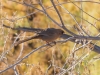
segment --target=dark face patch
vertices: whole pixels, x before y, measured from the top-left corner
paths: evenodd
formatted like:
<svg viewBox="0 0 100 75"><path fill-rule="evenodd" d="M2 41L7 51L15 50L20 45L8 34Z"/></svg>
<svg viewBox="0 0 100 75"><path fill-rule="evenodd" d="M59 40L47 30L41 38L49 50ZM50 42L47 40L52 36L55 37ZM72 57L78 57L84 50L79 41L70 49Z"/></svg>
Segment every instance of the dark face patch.
<svg viewBox="0 0 100 75"><path fill-rule="evenodd" d="M61 31L62 35L64 32L65 31Z"/></svg>

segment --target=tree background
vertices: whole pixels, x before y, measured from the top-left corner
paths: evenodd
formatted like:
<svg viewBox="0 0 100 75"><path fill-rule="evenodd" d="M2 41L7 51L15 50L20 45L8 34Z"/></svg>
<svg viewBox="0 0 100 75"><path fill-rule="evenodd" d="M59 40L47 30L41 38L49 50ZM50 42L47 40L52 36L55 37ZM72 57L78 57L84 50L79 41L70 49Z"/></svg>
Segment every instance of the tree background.
<svg viewBox="0 0 100 75"><path fill-rule="evenodd" d="M35 8L37 8L42 10L42 8L39 4L39 2L42 3L47 12L57 23L61 24L61 21L54 8L50 0L23 0L0 0L0 69L1 71L12 65L16 63L25 56L32 51L45 44L45 42L40 40L31 40L15 47L14 47L13 43L17 39L15 38L24 39L30 36L34 36L35 34L36 33L28 32L24 32L5 28L1 25L5 24L9 26L17 28L18 27L40 28L43 29L54 27L52 28L61 28L50 19L45 13L40 11ZM94 52L89 48L90 44L85 45L85 42L84 44L71 42L72 41L68 41L65 43L58 43L52 47L49 48L45 47L41 48L37 51L25 58L17 64L12 67L1 73L1 75L8 75L6 74L13 75L20 75L18 74L25 75L58 75L85 75L99 75L100 73L100 67L99 62L100 64L99 57L99 53ZM61 16L65 26L67 28L74 33L78 35L82 35L87 36L87 35L91 36L95 36L99 35L100 25L100 11L99 9L100 5L100 1L98 0L87 0L85 1L81 0L75 1L77 0L53 0L53 2L56 6ZM96 44L96 45L100 46L100 42L95 40L89 40ZM77 24L81 25L81 29ZM64 30L66 34L70 34ZM84 42L87 40L81 40ZM61 40L63 39L59 39L57 40Z"/></svg>

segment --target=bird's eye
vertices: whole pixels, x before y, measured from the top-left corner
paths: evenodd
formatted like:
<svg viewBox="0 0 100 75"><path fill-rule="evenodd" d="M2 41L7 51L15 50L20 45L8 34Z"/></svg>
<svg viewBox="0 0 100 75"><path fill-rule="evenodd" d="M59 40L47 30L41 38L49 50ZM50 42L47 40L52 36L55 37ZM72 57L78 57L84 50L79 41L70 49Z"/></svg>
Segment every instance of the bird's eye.
<svg viewBox="0 0 100 75"><path fill-rule="evenodd" d="M62 31L62 33L63 35L64 31Z"/></svg>

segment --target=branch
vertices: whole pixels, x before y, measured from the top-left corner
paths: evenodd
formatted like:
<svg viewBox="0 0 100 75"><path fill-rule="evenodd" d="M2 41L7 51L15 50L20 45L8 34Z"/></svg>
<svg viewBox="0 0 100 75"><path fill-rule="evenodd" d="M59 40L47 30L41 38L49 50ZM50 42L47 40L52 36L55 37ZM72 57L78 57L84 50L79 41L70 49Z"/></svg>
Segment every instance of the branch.
<svg viewBox="0 0 100 75"><path fill-rule="evenodd" d="M86 14L94 19L98 21L100 21L100 20L92 16L86 12L84 11L73 2L74 1L68 0L81 10Z"/></svg>
<svg viewBox="0 0 100 75"><path fill-rule="evenodd" d="M79 43L80 41L78 41L76 42L76 39L85 39L86 41L85 44L90 44L93 47L93 51L97 53L100 53L100 47L98 45L95 45L94 43L91 42L90 43L88 43L88 41L87 40L94 40L95 39L95 40L100 40L100 37L90 37L90 36L88 37L87 36L77 36L78 37L70 36L70 35L64 34L61 36L62 39L68 39L68 38L71 38L70 41L74 42L74 43ZM83 44L83 42L80 43ZM72 38L71 37L72 37ZM91 50L92 50L92 49Z"/></svg>
<svg viewBox="0 0 100 75"><path fill-rule="evenodd" d="M100 40L100 37L96 37L88 36L80 36L82 35L76 36L71 36L67 34L63 34L60 38L65 39L71 38L72 39L68 39L71 40L69 41L76 42L75 40L77 39L82 40ZM26 28L24 29L24 28L25 27L17 28L13 28L9 26L3 25L4 27L13 29L14 30L21 30L21 29L25 30L26 29L29 29L27 30L25 31L27 32L32 31L30 32L34 31L34 28L30 28L32 29L28 28ZM94 51L98 53L100 53L100 47L92 43L89 43L94 46ZM25 40L24 41L24 42L27 41L33 38L34 37L31 37L29 38ZM20 42L14 44L17 44L22 43L23 41L23 40ZM38 28L35 28L36 31ZM42 30L44 29L40 29L38 30ZM82 41L81 44L83 44ZM65 40L64 42L66 42ZM79 41L78 40L78 42L79 42ZM86 43L87 43L87 42L86 41ZM68 41L68 40L67 40L67 41Z"/></svg>
<svg viewBox="0 0 100 75"><path fill-rule="evenodd" d="M14 68L13 67L21 62L29 56L40 49L45 47L49 45L48 44L44 44L46 45L43 45L33 50L21 59L17 61L17 62L3 70L0 71L0 74L10 69L10 68Z"/></svg>

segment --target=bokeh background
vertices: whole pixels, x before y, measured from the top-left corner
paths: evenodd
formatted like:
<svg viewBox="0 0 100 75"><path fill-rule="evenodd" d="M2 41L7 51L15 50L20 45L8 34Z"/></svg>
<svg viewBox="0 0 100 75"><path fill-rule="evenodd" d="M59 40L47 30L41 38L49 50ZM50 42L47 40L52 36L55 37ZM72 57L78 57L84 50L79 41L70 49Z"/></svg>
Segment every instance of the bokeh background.
<svg viewBox="0 0 100 75"><path fill-rule="evenodd" d="M30 6L25 5L23 4L24 2L33 6L37 8L42 10L41 6L38 4L39 0L0 0L0 70L3 70L9 66L17 62L18 60L16 59L22 59L22 57L26 55L33 50L44 44L45 44L45 42L41 40L31 40L15 47L14 48L13 43L16 38L20 33L20 36L18 40L16 41L24 39L30 36L34 36L35 34L36 33L28 32L24 32L24 33L21 31L13 30L5 28L2 25L4 24L13 27L23 27L36 28L40 28L44 29L52 27L55 28L61 28L58 26L48 18L45 14ZM59 43L54 46L47 49L47 47L41 49L32 54L14 67L14 68L10 68L10 69L2 73L1 75L5 75L10 74L8 75L13 75L17 72L22 75L55 75L61 71L60 68L64 67L62 68L66 69L69 68L74 63L79 62L77 65L73 66L74 67L63 75L100 75L100 67L99 62L100 64L99 55L99 54L94 52L89 49L88 45L80 49L74 53L74 57L72 53L73 51L81 46L81 44L77 44L70 41L65 42L67 43ZM86 32L88 34L91 36L96 36L99 34L100 26L100 9L99 11L100 4L100 0L85 0L87 1L79 0L58 0L62 7L60 6L56 0L54 0L55 5L56 4L59 11L61 15L65 25L68 29L75 33L79 35L81 35L82 30L77 30L78 25L77 24L76 25L75 18L77 22L82 25L82 27ZM58 16L55 10L52 5L50 0L42 0L42 2L48 13L53 19L59 23L60 23L59 17ZM99 46L100 46L100 45L99 41L91 41ZM74 19L72 17L71 18L70 12L74 17ZM68 34L66 31L64 32L67 34ZM61 39L56 39L59 40L63 40ZM14 69L15 68L16 68L16 72ZM66 65L65 63L66 61Z"/></svg>

